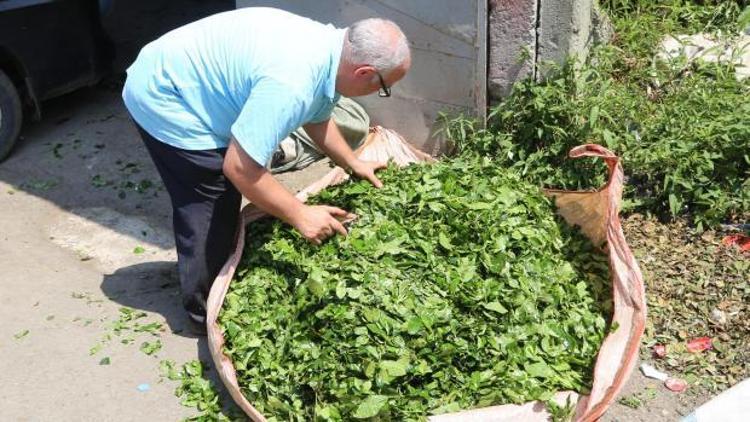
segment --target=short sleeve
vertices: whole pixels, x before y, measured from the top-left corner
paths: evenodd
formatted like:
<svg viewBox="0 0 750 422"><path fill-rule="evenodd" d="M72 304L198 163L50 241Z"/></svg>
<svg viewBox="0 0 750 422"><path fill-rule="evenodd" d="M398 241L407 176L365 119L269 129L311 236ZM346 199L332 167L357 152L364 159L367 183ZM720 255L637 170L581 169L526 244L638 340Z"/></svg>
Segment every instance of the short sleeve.
<svg viewBox="0 0 750 422"><path fill-rule="evenodd" d="M297 93L295 88L271 78L264 78L257 82L253 88L237 119L231 127L231 133L246 153L261 166L268 165L280 141L303 124L306 107L304 96Z"/></svg>

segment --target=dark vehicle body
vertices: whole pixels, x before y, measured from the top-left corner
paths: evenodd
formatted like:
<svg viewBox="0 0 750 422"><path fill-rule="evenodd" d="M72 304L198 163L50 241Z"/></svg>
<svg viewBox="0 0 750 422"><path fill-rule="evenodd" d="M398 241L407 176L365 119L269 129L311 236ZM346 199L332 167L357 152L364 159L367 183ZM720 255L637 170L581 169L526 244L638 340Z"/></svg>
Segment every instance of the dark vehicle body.
<svg viewBox="0 0 750 422"><path fill-rule="evenodd" d="M27 116L40 119L42 101L98 82L108 69L113 53L100 21L100 3L96 0L0 0L0 161L8 155L20 129L22 109L27 110Z"/></svg>

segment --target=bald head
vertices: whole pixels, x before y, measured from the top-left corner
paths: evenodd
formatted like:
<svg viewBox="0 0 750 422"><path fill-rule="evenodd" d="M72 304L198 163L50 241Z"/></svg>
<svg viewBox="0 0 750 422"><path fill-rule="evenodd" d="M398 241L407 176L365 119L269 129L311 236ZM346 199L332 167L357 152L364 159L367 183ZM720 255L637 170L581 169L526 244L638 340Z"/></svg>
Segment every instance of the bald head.
<svg viewBox="0 0 750 422"><path fill-rule="evenodd" d="M355 66L369 65L374 67L385 76L400 67L409 66L410 62L410 50L406 37L399 27L392 21L378 18L371 18L358 21L348 28L346 45L344 49L344 60Z"/></svg>

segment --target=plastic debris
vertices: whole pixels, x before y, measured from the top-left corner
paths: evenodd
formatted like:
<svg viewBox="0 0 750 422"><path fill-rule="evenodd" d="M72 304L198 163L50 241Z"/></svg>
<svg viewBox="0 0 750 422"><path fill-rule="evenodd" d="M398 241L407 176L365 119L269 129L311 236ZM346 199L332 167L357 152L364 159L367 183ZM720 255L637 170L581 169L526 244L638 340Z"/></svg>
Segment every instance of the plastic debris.
<svg viewBox="0 0 750 422"><path fill-rule="evenodd" d="M685 380L678 378L668 378L663 384L671 391L679 393L684 392L687 388L688 384Z"/></svg>
<svg viewBox="0 0 750 422"><path fill-rule="evenodd" d="M702 33L691 35L667 35L662 41L658 51L657 58L663 61L670 62L675 58L683 56L689 63L699 60L709 62L728 64L733 64L735 68L735 76L738 82L750 77L750 51L747 47L750 43L750 35L742 34L720 37L716 35Z"/></svg>
<svg viewBox="0 0 750 422"><path fill-rule="evenodd" d="M709 318L711 321L717 324L722 325L726 324L727 320L726 313L716 308L714 308L711 312Z"/></svg>
<svg viewBox="0 0 750 422"><path fill-rule="evenodd" d="M666 348L666 346L662 344L657 344L653 346L653 355L656 357L661 358L665 357L667 353Z"/></svg>
<svg viewBox="0 0 750 422"><path fill-rule="evenodd" d="M722 243L726 246L730 246L735 245L741 249L739 250L746 251L750 251L750 236L739 234L731 235L726 236L722 239Z"/></svg>
<svg viewBox="0 0 750 422"><path fill-rule="evenodd" d="M699 337L701 338L696 338L692 340L687 343L687 350L692 353L696 353L711 349L713 347L712 343L712 339L709 337Z"/></svg>
<svg viewBox="0 0 750 422"><path fill-rule="evenodd" d="M750 231L750 224L720 224L721 229L727 231Z"/></svg>
<svg viewBox="0 0 750 422"><path fill-rule="evenodd" d="M144 383L137 386L138 391L143 392L149 391L150 390L150 386L148 383Z"/></svg>
<svg viewBox="0 0 750 422"><path fill-rule="evenodd" d="M670 377L664 372L660 371L654 367L646 363L642 363L640 366L640 369L644 376L662 381L666 381Z"/></svg>

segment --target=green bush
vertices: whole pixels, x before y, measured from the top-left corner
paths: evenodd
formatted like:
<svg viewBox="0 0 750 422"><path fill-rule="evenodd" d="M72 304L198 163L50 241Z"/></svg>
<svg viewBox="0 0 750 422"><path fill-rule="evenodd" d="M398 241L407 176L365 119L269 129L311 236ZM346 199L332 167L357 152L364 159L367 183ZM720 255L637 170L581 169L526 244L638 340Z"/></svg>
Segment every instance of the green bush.
<svg viewBox="0 0 750 422"><path fill-rule="evenodd" d="M592 188L603 182L604 169L585 160L566 160L568 149L583 143L597 143L606 146L622 157L628 179L626 210L655 214L663 218L688 217L700 228L747 217L750 213L750 83L736 81L732 67L727 65L686 63L663 64L652 60L656 47L665 33L732 27L740 11L739 4L723 2L720 6L703 6L674 1L657 3L612 1L608 6L614 11L616 34L613 44L594 49L588 63L577 67L570 64L555 70L552 77L542 83L527 81L516 84L511 95L491 110L487 127L481 130L471 121L461 118L449 121L444 130L463 154L478 154L496 157L502 165L520 170L528 180L544 185L565 188Z"/></svg>

